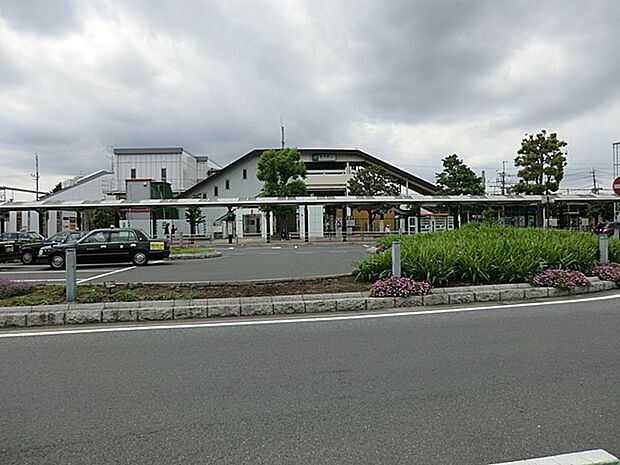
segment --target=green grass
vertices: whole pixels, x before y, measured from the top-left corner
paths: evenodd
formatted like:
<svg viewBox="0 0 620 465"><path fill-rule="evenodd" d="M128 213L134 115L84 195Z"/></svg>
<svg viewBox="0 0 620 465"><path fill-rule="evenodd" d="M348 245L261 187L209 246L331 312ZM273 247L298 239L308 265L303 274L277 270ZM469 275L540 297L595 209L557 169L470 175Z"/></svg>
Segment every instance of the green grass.
<svg viewBox="0 0 620 465"><path fill-rule="evenodd" d="M403 276L419 280L428 280L432 285L469 284L484 284L526 282L535 274L547 268L556 268L588 272L598 261L598 237L585 233L560 230L527 228L509 228L491 225L471 223L459 229L447 232L406 236L390 236L379 239L379 244L388 248L394 240L401 242L401 264ZM391 276L391 251L387 250L367 258L355 266L354 273L357 277L369 281ZM620 241L609 240L609 257L611 261L620 261Z"/></svg>
<svg viewBox="0 0 620 465"><path fill-rule="evenodd" d="M188 254L207 253L211 253L215 251L215 249L210 247L171 247L171 254Z"/></svg>

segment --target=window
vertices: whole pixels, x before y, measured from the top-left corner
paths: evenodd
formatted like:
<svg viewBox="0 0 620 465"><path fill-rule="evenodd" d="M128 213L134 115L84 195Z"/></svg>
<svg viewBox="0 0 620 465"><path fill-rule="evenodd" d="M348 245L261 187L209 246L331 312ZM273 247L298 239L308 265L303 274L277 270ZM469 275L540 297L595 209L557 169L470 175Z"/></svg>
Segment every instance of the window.
<svg viewBox="0 0 620 465"><path fill-rule="evenodd" d="M95 232L84 238L84 240L80 243L86 243L84 244L93 243L103 243L107 242L107 233L103 231L98 231L100 232Z"/></svg>
<svg viewBox="0 0 620 465"><path fill-rule="evenodd" d="M121 230L117 231L112 231L110 234L110 242L129 242L136 241L136 239L135 235L133 231L124 231Z"/></svg>
<svg viewBox="0 0 620 465"><path fill-rule="evenodd" d="M161 180L165 182L167 179L167 169L165 168L161 168Z"/></svg>
<svg viewBox="0 0 620 465"><path fill-rule="evenodd" d="M227 179L225 182L225 189L228 190L230 189L230 180Z"/></svg>
<svg viewBox="0 0 620 465"><path fill-rule="evenodd" d="M130 177L131 179L135 179L136 177L136 168L131 168L130 173Z"/></svg>
<svg viewBox="0 0 620 465"><path fill-rule="evenodd" d="M247 169L243 169L243 179L247 179Z"/></svg>
<svg viewBox="0 0 620 465"><path fill-rule="evenodd" d="M217 197L219 193L218 190L218 186L214 186L214 197Z"/></svg>

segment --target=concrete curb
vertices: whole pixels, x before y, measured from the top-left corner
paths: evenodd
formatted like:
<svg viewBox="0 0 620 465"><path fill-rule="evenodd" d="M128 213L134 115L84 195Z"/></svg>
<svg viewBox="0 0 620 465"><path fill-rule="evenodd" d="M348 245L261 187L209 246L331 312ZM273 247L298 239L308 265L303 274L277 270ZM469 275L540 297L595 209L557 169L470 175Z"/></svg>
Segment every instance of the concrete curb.
<svg viewBox="0 0 620 465"><path fill-rule="evenodd" d="M28 307L0 307L0 328L67 325L76 324L151 321L230 317L236 316L275 315L298 313L355 312L397 309L408 307L487 302L518 301L605 291L619 288L615 283L589 277L589 285L571 292L553 288L537 287L527 284L509 284L433 289L429 295L404 297L371 297L365 292L233 298L183 300L121 302L109 302L82 304L43 305Z"/></svg>
<svg viewBox="0 0 620 465"><path fill-rule="evenodd" d="M589 450L581 452L565 454L541 458L532 459L494 464L495 465L618 465L620 462L618 458L601 449L594 450Z"/></svg>
<svg viewBox="0 0 620 465"><path fill-rule="evenodd" d="M180 254L171 254L166 260L182 260L201 259L214 258L221 257L223 253L215 251L215 252L194 253Z"/></svg>

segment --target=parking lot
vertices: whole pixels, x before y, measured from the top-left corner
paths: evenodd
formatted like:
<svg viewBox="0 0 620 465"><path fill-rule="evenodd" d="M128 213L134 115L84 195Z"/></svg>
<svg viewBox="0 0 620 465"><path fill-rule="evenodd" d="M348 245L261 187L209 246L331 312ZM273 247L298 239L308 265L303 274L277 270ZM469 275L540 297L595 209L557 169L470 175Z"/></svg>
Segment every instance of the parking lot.
<svg viewBox="0 0 620 465"><path fill-rule="evenodd" d="M147 266L137 267L129 263L113 264L98 264L78 265L77 274L78 284L97 283L112 281L123 283L133 282L150 283L180 283L221 282L325 276L350 273L354 264L366 255L368 244L355 244L295 245L287 244L268 246L220 247L215 249L223 254L219 258L201 259L152 261ZM0 267L0 276L14 280L42 283L61 284L65 281L65 271L53 271L45 264L25 266L19 263L2 263Z"/></svg>

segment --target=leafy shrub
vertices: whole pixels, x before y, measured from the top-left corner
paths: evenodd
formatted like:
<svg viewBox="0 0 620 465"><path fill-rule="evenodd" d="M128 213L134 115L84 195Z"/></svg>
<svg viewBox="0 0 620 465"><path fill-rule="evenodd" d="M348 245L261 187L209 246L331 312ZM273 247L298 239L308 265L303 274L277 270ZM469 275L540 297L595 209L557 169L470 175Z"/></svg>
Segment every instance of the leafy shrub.
<svg viewBox="0 0 620 465"><path fill-rule="evenodd" d="M612 281L619 285L620 285L620 263L610 263L603 265L599 265L593 268L592 273L594 276L598 276L601 280Z"/></svg>
<svg viewBox="0 0 620 465"><path fill-rule="evenodd" d="M533 280L534 284L541 286L572 290L577 286L585 286L589 284L586 276L584 273L577 271L564 270L558 269L548 269L534 276Z"/></svg>
<svg viewBox="0 0 620 465"><path fill-rule="evenodd" d="M425 281L415 281L409 278L389 277L389 278L377 280L373 285L371 291L371 295L377 297L406 297L414 295L418 295L420 296L427 295L431 289L431 285Z"/></svg>
<svg viewBox="0 0 620 465"><path fill-rule="evenodd" d="M19 282L10 280L0 276L0 299L4 299L16 296L20 296L29 293L32 289L33 285L29 283Z"/></svg>
<svg viewBox="0 0 620 465"><path fill-rule="evenodd" d="M565 269L586 272L597 264L599 251L598 238L586 233L550 229L501 227L497 225L470 223L457 230L436 233L385 237L379 240L380 247L389 247L393 241L401 242L401 267L403 276L420 281L427 281L433 285L460 284L484 284L526 282L533 276L549 268ZM354 272L357 277L371 282L391 275L391 250L371 255L356 265ZM609 240L609 256L612 261L620 261L620 241Z"/></svg>

